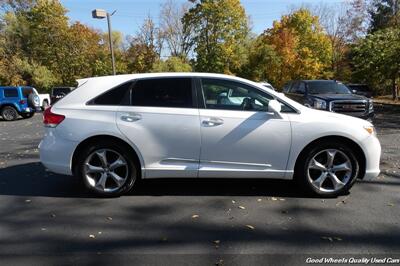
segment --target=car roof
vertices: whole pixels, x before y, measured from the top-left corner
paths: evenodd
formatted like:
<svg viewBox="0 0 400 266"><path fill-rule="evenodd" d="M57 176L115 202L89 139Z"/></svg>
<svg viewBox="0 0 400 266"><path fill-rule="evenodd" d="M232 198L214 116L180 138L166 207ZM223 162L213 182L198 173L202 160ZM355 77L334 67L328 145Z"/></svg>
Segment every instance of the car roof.
<svg viewBox="0 0 400 266"><path fill-rule="evenodd" d="M321 82L332 83L332 82L336 83L340 82L341 83L340 81L336 80L300 80L305 82L308 83L318 83L316 82L321 83Z"/></svg>

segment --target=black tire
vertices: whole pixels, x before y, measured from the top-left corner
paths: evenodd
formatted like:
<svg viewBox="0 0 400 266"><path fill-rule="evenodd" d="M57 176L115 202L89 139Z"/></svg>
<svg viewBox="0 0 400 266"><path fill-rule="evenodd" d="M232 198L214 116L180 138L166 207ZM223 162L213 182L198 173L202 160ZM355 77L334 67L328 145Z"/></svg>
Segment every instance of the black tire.
<svg viewBox="0 0 400 266"><path fill-rule="evenodd" d="M1 116L2 116L4 120L9 121L13 121L17 119L18 117L18 113L16 109L14 107L10 106L4 106L1 110Z"/></svg>
<svg viewBox="0 0 400 266"><path fill-rule="evenodd" d="M33 111L32 113L24 113L20 115L25 119L32 118L34 115Z"/></svg>
<svg viewBox="0 0 400 266"><path fill-rule="evenodd" d="M45 111L49 106L49 102L47 100L43 100L42 107L41 106L42 111Z"/></svg>
<svg viewBox="0 0 400 266"><path fill-rule="evenodd" d="M298 183L308 194L319 197L336 197L348 193L348 192L355 182L359 174L359 163L355 154L353 150L349 146L344 143L336 141L321 141L303 151L300 158L296 164L295 174L295 178ZM351 175L348 173L347 182L343 182L345 184L345 185L335 191L322 191L318 189L310 182L311 174L309 176L309 166L310 162L313 158L319 154L323 154L324 150L337 150L339 155L342 156L343 153L351 163ZM338 179L342 181L346 180L346 178L344 177ZM311 171L315 171L312 168ZM332 183L331 181L326 181Z"/></svg>
<svg viewBox="0 0 400 266"><path fill-rule="evenodd" d="M140 178L139 176L140 172L140 167L132 155L130 150L120 143L115 141L108 141L105 143L89 143L82 151L77 159L77 162L75 168L75 172L82 181L83 179L83 183L90 192L103 197L117 197L129 192L131 190L135 183L137 183ZM90 156L97 151L105 149L114 151L118 153L126 160L127 166L128 171L126 180L122 186L116 190L111 192L101 191L95 188L90 184L89 180L86 175L85 169L86 169L85 163Z"/></svg>

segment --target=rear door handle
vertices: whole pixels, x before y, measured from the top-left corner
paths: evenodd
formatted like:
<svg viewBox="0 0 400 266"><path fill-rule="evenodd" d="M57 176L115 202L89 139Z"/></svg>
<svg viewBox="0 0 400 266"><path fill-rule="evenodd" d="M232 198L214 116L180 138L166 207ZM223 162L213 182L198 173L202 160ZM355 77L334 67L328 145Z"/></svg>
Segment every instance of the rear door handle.
<svg viewBox="0 0 400 266"><path fill-rule="evenodd" d="M141 120L142 116L139 114L132 113L129 113L121 115L120 119L123 121L128 122L134 122L140 120Z"/></svg>
<svg viewBox="0 0 400 266"><path fill-rule="evenodd" d="M208 118L202 121L203 126L210 127L218 126L223 124L224 122L224 120L220 118L212 117L210 118Z"/></svg>

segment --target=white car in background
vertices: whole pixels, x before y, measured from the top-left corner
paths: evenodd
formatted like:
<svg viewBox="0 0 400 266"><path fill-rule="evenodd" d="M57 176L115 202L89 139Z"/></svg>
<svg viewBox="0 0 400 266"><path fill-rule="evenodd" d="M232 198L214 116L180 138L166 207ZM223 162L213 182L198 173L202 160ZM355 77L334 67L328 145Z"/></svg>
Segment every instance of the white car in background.
<svg viewBox="0 0 400 266"><path fill-rule="evenodd" d="M49 107L51 102L50 101L50 95L48 94L39 94L37 90L34 87L33 89L34 93L39 97L40 102L40 106L42 110L44 110Z"/></svg>
<svg viewBox="0 0 400 266"><path fill-rule="evenodd" d="M77 176L82 179L88 189L100 195L115 196L128 192L138 179L165 178L263 178L296 179L301 187L316 195L329 197L336 196L348 191L357 179L370 179L378 176L381 150L374 128L370 122L353 117L311 109L291 100L283 95L251 81L226 75L199 73L158 73L154 74L138 74L91 78L79 81L80 86L44 112L45 135L39 146L41 162L50 170L56 173ZM235 101L224 101L223 97L233 97Z"/></svg>

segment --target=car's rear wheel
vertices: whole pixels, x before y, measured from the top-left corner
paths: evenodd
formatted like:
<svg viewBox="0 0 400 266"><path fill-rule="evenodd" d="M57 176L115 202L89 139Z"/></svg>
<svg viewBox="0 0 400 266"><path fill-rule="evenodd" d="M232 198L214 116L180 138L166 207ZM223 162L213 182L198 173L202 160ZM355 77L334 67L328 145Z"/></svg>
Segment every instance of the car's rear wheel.
<svg viewBox="0 0 400 266"><path fill-rule="evenodd" d="M18 113L16 109L14 107L10 106L6 106L2 108L1 112L1 116L2 116L4 120L9 121L13 121L17 119L18 117Z"/></svg>
<svg viewBox="0 0 400 266"><path fill-rule="evenodd" d="M83 180L86 188L95 193L102 196L119 196L129 191L133 186L137 178L137 167L128 150L122 145L116 142L112 142L108 144L93 144L88 146L83 152L78 160L78 171L79 175Z"/></svg>
<svg viewBox="0 0 400 266"><path fill-rule="evenodd" d="M306 190L317 196L334 197L346 193L353 185L359 173L359 164L354 151L344 144L339 142L324 142L316 144L305 152L300 160L296 170L296 176Z"/></svg>

